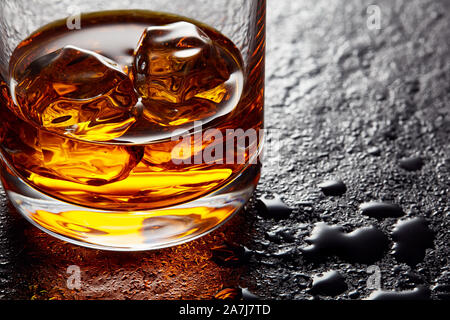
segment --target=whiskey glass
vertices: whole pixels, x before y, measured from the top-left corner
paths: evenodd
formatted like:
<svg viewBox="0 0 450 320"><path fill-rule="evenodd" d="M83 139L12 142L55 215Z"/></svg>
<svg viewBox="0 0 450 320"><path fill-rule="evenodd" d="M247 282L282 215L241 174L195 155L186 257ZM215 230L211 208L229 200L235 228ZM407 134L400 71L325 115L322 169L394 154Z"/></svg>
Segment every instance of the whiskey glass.
<svg viewBox="0 0 450 320"><path fill-rule="evenodd" d="M27 220L40 229L64 241L91 248L120 251L150 250L176 245L198 238L220 226L243 207L255 189L260 175L260 157L264 142L263 125L266 1L262 0L94 0L1 0L0 6L0 139L1 181L9 201Z"/></svg>

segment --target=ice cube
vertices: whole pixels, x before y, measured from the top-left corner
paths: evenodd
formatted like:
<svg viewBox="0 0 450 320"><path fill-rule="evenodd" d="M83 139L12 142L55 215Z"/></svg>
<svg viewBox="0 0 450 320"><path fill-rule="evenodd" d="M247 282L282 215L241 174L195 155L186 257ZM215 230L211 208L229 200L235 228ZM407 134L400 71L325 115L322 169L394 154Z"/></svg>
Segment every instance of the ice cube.
<svg viewBox="0 0 450 320"><path fill-rule="evenodd" d="M115 62L96 53L71 46L67 46L61 49L38 58L29 65L23 74L16 79L16 84L13 91L19 108L19 116L24 117L33 124L54 132L87 141L106 141L119 137L124 134L135 121L133 112L137 99L132 82Z"/></svg>
<svg viewBox="0 0 450 320"><path fill-rule="evenodd" d="M141 97L145 107L144 116L151 121L158 122L162 125L178 125L197 120L215 113L224 97L229 96L229 87L225 83L230 77L230 71L221 51L205 32L195 25L187 22L178 22L166 25L150 27L145 30L135 51L132 69L132 75L135 87Z"/></svg>
<svg viewBox="0 0 450 320"><path fill-rule="evenodd" d="M53 176L61 179L89 185L101 185L125 179L140 161L142 157L143 151L143 147L134 147L115 145L104 145L88 143L60 137L60 136L40 130L39 141L42 153L43 169Z"/></svg>
<svg viewBox="0 0 450 320"><path fill-rule="evenodd" d="M42 180L41 178L51 178L50 187L54 187L55 179L89 185L102 185L125 179L141 160L144 152L144 147L88 143L73 139L66 138L53 133L40 130L16 116L7 108L0 107L0 117L4 122L1 127L4 131L0 142L7 158L18 172L24 177L35 183Z"/></svg>

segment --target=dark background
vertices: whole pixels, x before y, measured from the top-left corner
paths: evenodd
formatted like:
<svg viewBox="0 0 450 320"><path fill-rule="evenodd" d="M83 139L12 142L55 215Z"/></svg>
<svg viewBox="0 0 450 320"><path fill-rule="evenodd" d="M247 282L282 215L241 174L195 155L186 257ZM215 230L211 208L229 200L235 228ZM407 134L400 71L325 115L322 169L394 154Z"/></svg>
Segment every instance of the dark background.
<svg viewBox="0 0 450 320"><path fill-rule="evenodd" d="M111 253L81 248L56 240L33 227L10 208L1 190L0 235L0 299L107 299L210 299L224 287L248 287L250 291L264 298L287 299L364 299L374 290L367 288L368 266L375 265L381 272L381 288L404 293L420 286L420 298L449 299L449 187L450 35L450 0L354 0L280 1L268 0L267 24L266 127L281 132L280 163L265 166L257 192L247 207L224 226L203 238L174 248L141 253ZM371 226L379 228L387 239L381 256L376 261L362 262L325 252L318 259L311 259L301 251L316 222L342 226L345 232ZM398 221L423 216L433 236L424 258L417 264L408 265L393 254L394 241L393 230ZM360 204L372 200L396 203L403 209L404 217L377 219L361 215ZM230 265L213 258L214 247L225 241L230 241L249 248L248 260ZM293 210L289 218L275 219L262 215L257 198L278 194ZM327 284L328 288L341 288L335 297L311 291L313 276L329 270L338 271L342 278ZM326 179L341 178L348 188L343 196L324 196L318 185ZM79 265L83 284L80 290L69 290L66 285L68 265ZM381 30L369 30L367 7L372 4L378 5L381 11ZM401 159L418 156L424 163L418 170L409 171L401 167ZM414 250L422 244L420 232L411 229L410 249ZM362 250L378 245L369 241Z"/></svg>

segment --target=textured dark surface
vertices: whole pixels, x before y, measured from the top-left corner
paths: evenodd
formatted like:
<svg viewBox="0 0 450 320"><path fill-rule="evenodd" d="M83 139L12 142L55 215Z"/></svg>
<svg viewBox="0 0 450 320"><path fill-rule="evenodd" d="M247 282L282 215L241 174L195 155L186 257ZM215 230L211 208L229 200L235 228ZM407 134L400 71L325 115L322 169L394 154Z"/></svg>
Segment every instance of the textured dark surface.
<svg viewBox="0 0 450 320"><path fill-rule="evenodd" d="M223 227L202 239L174 248L144 253L120 254L84 249L60 242L38 231L9 209L2 193L0 223L0 297L5 299L24 298L119 298L151 299L210 298L223 287L241 286L264 298L289 299L312 299L312 278L323 272L335 270L345 279L348 289L334 297L319 297L339 299L365 299L375 290L366 285L375 270L381 271L380 287L386 291L420 292L413 297L449 299L449 238L450 150L448 141L450 129L450 0L406 0L268 1L268 22L266 123L269 129L279 130L282 144L279 165L266 166L256 195L247 208ZM325 254L318 260L311 260L302 252L316 222L342 226L344 232L372 226L382 231L389 242L381 258L367 264ZM426 247L424 260L410 265L397 261L393 251L392 232L398 221L423 216L435 237L430 249ZM225 240L240 243L254 252L244 262L230 265L217 264L212 258L211 248L222 244ZM289 217L277 220L258 213L257 197L279 195L293 210ZM378 219L361 214L360 204L371 201L383 201L399 205L406 214L402 217ZM343 196L324 196L318 184L331 179L341 179L348 189ZM82 287L79 291L66 289L67 270L68 265L79 265L82 272ZM381 30L369 30L367 9L373 3L381 9ZM406 170L400 166L402 159L419 156L424 165L417 170ZM381 297L400 297L388 294Z"/></svg>

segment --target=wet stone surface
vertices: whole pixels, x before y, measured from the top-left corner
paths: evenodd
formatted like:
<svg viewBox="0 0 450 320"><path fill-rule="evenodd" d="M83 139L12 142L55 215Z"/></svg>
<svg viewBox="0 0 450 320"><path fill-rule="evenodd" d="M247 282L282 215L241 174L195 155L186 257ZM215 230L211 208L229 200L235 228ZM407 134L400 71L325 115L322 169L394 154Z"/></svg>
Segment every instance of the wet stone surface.
<svg viewBox="0 0 450 320"><path fill-rule="evenodd" d="M266 126L270 129L280 129L283 147L280 151L280 166L264 168L258 195L266 197L268 192L279 195L293 211L289 218L277 221L256 216L252 244L246 243L247 248L266 253L250 259L247 273L241 277L258 296L280 299L310 299L314 275L334 270L344 277L349 289L333 297L320 296L321 299L367 299L374 292L380 292L368 285L377 273L367 270L379 270L381 292L377 297L397 298L384 292L401 292L400 298L410 295L422 299L443 299L448 297L448 281L444 280L449 271L448 257L449 229L448 213L450 150L447 142L450 130L448 83L450 79L450 46L445 39L450 35L449 26L450 4L445 1L382 1L328 1L277 3L268 10L268 40ZM341 249L354 242L347 242L318 254L319 259L312 259L299 249L309 247L317 223L341 227L340 238L362 228L376 228L385 240L383 248L370 262L356 259L357 255ZM399 222L415 218L424 219L435 238L422 247L423 256L417 264L409 264L395 254L394 230ZM326 196L318 185L338 178L345 183L346 192L339 196ZM367 7L372 4L379 5L381 13L381 30L367 29ZM391 204L363 211L361 207L364 203ZM283 256L273 255L281 250L293 249L294 254ZM321 244L332 244L316 241L316 252Z"/></svg>
<svg viewBox="0 0 450 320"><path fill-rule="evenodd" d="M450 129L448 84L450 80L450 42L450 3L445 0L388 0L310 1L268 2L266 128L281 130L280 165L265 166L257 192L246 208L223 227L196 241L170 249L137 253L111 253L75 247L43 234L10 209L2 192L0 223L0 298L5 299L72 299L76 298L157 299L213 299L223 288L235 288L233 292L244 295L243 288L263 299L311 299L314 276L334 270L344 278L347 289L333 296L319 296L323 299L449 299L449 240L450 151L448 140ZM334 232L344 239L357 230L375 230L383 244L370 259L355 259L354 251L341 249L357 245L345 239L340 248L319 254L319 259L310 259L304 251L311 243L317 223L326 226L340 226ZM422 256L410 264L396 256L394 246L403 238L397 233L403 222L418 218L433 235L422 247ZM246 248L244 263L228 265L214 262L212 249L230 242ZM291 211L282 219L274 219L258 212L261 199L270 199L277 194ZM379 217L361 214L360 205L371 202L398 204L404 214ZM345 181L347 191L339 197L325 196L317 185L336 177ZM367 6L377 4L381 11L381 30L367 29ZM76 264L81 269L82 285L80 289L67 288L67 267ZM418 169L406 169L404 161L418 154L423 163Z"/></svg>

